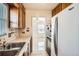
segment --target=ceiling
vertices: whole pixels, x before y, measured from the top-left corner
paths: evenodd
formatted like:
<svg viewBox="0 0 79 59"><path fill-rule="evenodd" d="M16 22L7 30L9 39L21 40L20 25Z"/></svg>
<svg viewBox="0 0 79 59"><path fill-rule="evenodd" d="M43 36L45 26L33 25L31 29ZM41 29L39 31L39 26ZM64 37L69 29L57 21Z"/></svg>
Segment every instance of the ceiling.
<svg viewBox="0 0 79 59"><path fill-rule="evenodd" d="M26 9L29 10L27 9L34 10L51 10L56 7L58 3L25 3L23 4Z"/></svg>

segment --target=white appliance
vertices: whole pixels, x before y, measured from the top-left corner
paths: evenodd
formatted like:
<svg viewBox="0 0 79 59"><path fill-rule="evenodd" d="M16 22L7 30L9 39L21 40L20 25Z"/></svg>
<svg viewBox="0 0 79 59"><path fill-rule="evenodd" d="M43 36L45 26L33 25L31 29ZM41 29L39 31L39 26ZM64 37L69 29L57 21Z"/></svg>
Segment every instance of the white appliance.
<svg viewBox="0 0 79 59"><path fill-rule="evenodd" d="M54 25L54 32L53 30L53 26L52 29L52 45L53 49L51 50L53 50L52 54L54 54L55 51L55 55L62 56L78 56L79 54L79 4L71 4L71 5L58 14L53 17L52 20L55 20L56 23Z"/></svg>

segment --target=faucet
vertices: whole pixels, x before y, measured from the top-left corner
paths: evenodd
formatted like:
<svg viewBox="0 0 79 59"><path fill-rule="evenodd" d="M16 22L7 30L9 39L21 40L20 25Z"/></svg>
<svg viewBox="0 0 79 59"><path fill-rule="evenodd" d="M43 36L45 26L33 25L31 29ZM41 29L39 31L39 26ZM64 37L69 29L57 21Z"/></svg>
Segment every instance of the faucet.
<svg viewBox="0 0 79 59"><path fill-rule="evenodd" d="M2 48L2 50L6 50L5 49L6 44L5 46L6 41L5 38L0 40L1 41L0 45Z"/></svg>
<svg viewBox="0 0 79 59"><path fill-rule="evenodd" d="M5 51L6 44L5 46L6 41L4 41L3 44L3 48Z"/></svg>

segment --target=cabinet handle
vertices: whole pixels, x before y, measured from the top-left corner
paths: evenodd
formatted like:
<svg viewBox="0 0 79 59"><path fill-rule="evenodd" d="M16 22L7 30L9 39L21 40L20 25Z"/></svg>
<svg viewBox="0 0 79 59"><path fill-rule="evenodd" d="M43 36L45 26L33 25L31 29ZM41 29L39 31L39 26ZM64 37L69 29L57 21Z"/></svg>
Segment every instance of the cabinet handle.
<svg viewBox="0 0 79 59"><path fill-rule="evenodd" d="M68 9L70 11L74 9L74 7L72 7Z"/></svg>

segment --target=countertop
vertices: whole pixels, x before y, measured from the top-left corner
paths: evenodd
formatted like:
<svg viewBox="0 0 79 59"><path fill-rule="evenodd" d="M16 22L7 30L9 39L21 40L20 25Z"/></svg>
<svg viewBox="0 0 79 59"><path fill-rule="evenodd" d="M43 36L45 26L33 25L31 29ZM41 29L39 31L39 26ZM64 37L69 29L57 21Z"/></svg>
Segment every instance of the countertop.
<svg viewBox="0 0 79 59"><path fill-rule="evenodd" d="M25 43L23 47L17 56L22 56L25 51L27 51L27 47L28 43L30 43L31 36L26 38Z"/></svg>
<svg viewBox="0 0 79 59"><path fill-rule="evenodd" d="M22 42L26 42L28 37L23 37L21 38L17 38L13 40L12 40L8 43L15 43Z"/></svg>
<svg viewBox="0 0 79 59"><path fill-rule="evenodd" d="M22 37L15 37L9 38L7 42L5 43L15 43L22 42L26 42L28 39L29 38L32 36L24 36ZM10 39L10 40L9 41L9 39Z"/></svg>
<svg viewBox="0 0 79 59"><path fill-rule="evenodd" d="M25 36L23 37L15 38L8 41L5 43L14 43L25 42L24 46L23 47L19 53L15 55L18 56L22 56L25 51L27 51L27 44L30 43L31 36Z"/></svg>

